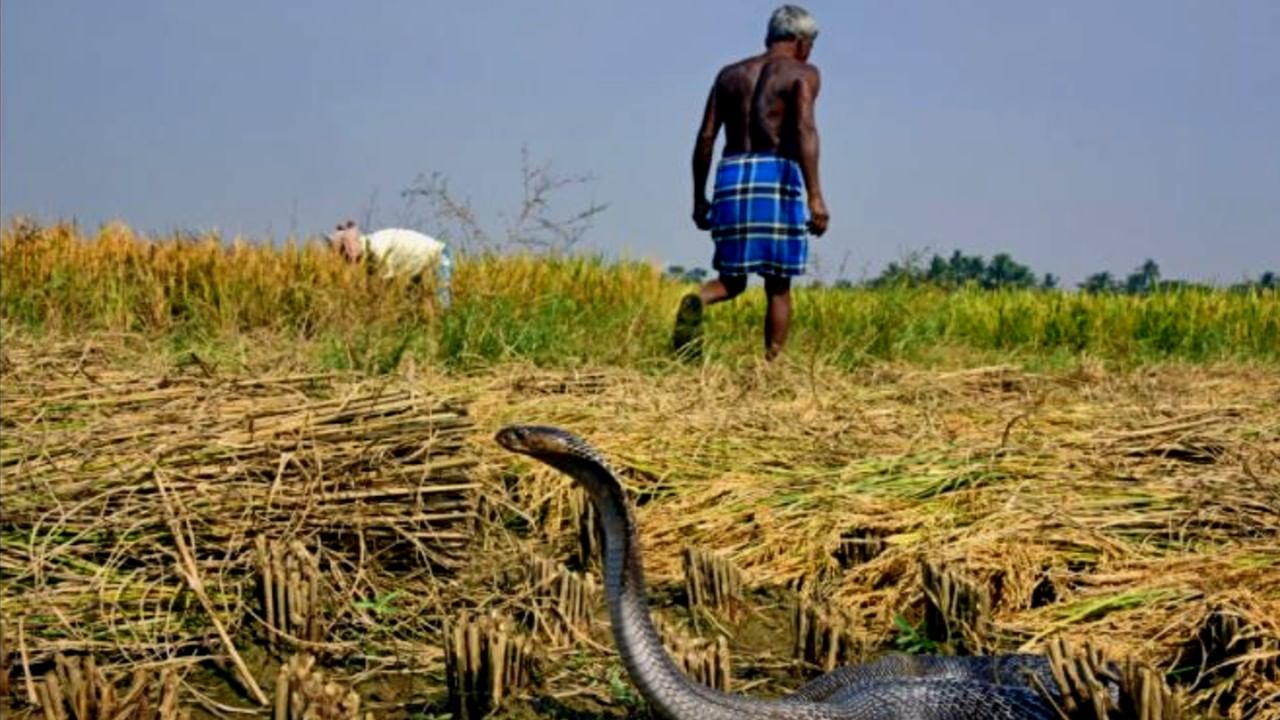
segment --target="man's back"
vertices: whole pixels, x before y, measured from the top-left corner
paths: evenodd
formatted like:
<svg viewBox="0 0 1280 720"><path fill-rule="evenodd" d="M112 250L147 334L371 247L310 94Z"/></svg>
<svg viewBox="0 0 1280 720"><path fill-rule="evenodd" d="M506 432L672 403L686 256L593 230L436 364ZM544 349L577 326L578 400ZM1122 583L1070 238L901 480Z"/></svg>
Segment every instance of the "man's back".
<svg viewBox="0 0 1280 720"><path fill-rule="evenodd" d="M724 156L738 155L752 151L750 121L754 97L758 79L767 59L764 53L735 62L722 68L715 80L714 91L716 108L724 125L725 139Z"/></svg>
<svg viewBox="0 0 1280 720"><path fill-rule="evenodd" d="M806 92L816 93L817 69L807 62L788 57L770 57L760 69L751 102L748 126L750 146L753 152L773 152L790 159L801 160L801 124L810 106L799 95Z"/></svg>
<svg viewBox="0 0 1280 720"><path fill-rule="evenodd" d="M402 273L407 276L416 275L435 263L448 263L444 244L435 238L413 230L401 228L383 228L364 237L368 250L376 260L386 265L384 272L387 277Z"/></svg>

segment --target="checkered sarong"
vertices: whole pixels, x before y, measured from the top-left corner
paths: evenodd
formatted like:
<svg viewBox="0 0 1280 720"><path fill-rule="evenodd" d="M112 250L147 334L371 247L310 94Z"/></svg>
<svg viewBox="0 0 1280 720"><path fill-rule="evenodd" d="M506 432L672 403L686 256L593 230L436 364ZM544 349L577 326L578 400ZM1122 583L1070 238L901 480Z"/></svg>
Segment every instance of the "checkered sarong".
<svg viewBox="0 0 1280 720"><path fill-rule="evenodd" d="M803 275L807 262L808 250L807 225L809 217L802 172L798 162L772 154L747 153L722 159L717 168L711 213L712 235L716 245L712 266L724 275L756 274L780 276Z"/></svg>

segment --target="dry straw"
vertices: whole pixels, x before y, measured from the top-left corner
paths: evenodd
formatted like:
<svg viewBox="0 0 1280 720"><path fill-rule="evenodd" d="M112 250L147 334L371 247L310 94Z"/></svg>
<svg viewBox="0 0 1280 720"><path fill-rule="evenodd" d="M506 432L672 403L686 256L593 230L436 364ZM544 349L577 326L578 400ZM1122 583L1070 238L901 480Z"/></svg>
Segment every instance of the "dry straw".
<svg viewBox="0 0 1280 720"><path fill-rule="evenodd" d="M5 626L18 628L18 653L6 632L0 653L28 679L63 653L91 654L113 667L171 662L180 655L206 654L225 662L248 698L263 707L271 704L256 654L245 651L260 638L273 648L300 647L338 656L363 653L363 638L382 624L380 602L391 592L413 589L406 602L435 607L443 578L456 570L476 526L477 485L469 473L476 461L463 450L472 423L461 404L400 383L369 383L337 374L291 374L226 378L199 372L123 370L104 364L92 345L27 347L5 345L4 405L2 544Z"/></svg>
<svg viewBox="0 0 1280 720"><path fill-rule="evenodd" d="M902 646L901 619L921 632L917 640L970 645L981 651L1044 650L1053 642L1091 643L1119 664L1131 663L1176 682L1192 708L1216 709L1228 717L1276 718L1280 645L1280 471L1280 382L1267 369L1169 367L1116 375L1084 362L1076 370L1039 374L1006 366L944 372L884 366L849 375L818 366L731 370L710 366L675 376L617 372L587 397L515 391L526 371L489 381L473 409L496 425L508 421L560 423L594 442L623 475L634 502L656 603L688 583L686 547L706 548L741 569L748 627L776 605L780 588L800 586L792 617L771 615L773 626L788 629L767 648L749 642L741 624L727 627L736 667L774 668L793 653L803 672L757 690L781 692L816 672ZM584 524L579 494L560 473L494 453L518 479L503 483L507 499L537 523L529 540L576 558ZM554 683L545 693L573 692Z"/></svg>
<svg viewBox="0 0 1280 720"><path fill-rule="evenodd" d="M983 628L974 641L988 651L1084 647L1129 673L1138 697L1166 698L1157 680L1172 678L1194 710L1274 720L1280 689L1280 379L1265 367L1164 367L1113 375L1090 363L1044 374L1003 366L952 371L881 365L850 374L817 364L735 369L711 365L667 373L602 370L565 375L519 367L466 376L421 374L378 382L338 374L283 371L249 376L121 362L114 347L44 343L4 347L3 637L10 697L37 705L57 653L99 656L103 668L168 667L183 655L220 661L248 707L256 695L235 665L234 649L269 700L276 690L259 664L257 646L312 652L346 686L380 671L444 674L447 619L501 616L506 649L486 666L507 704L530 695L618 705L604 671L615 661L590 566L577 557L588 527L580 494L561 474L504 452L490 441L492 429L510 421L562 424L597 445L620 471L634 501L654 603L668 616L686 582L684 548L700 548L736 567L743 609L739 623L717 611L698 642L700 675L761 695L783 693L823 667L864 658L900 645L902 620L928 637L927 610ZM538 674L510 652L532 637L547 651ZM705 660L722 635L733 664ZM193 681L181 679L182 697L199 704ZM971 590L986 600L959 602Z"/></svg>

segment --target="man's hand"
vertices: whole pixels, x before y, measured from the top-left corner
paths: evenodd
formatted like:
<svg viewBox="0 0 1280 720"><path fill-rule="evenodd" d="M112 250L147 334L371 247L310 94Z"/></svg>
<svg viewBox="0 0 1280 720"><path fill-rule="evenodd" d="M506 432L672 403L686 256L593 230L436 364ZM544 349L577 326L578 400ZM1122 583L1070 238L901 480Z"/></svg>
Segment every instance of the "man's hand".
<svg viewBox="0 0 1280 720"><path fill-rule="evenodd" d="M810 219L808 225L809 231L816 237L821 237L827 229L829 221L829 213L822 196L809 198L809 203Z"/></svg>
<svg viewBox="0 0 1280 720"><path fill-rule="evenodd" d="M710 231L712 227L710 216L710 212L711 206L709 201L704 198L695 199L692 217L699 230Z"/></svg>

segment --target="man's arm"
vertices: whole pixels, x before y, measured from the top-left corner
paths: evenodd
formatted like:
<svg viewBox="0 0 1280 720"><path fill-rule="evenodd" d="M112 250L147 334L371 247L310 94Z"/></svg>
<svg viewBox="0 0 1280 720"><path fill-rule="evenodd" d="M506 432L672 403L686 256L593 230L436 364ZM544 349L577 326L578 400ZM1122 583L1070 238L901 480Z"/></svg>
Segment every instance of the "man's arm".
<svg viewBox="0 0 1280 720"><path fill-rule="evenodd" d="M808 194L808 200L810 211L810 230L816 236L820 236L826 231L829 220L829 215L822 193L819 178L819 139L816 125L815 108L816 100L820 87L820 76L817 68L812 67L803 73L797 82L796 93L800 164Z"/></svg>
<svg viewBox="0 0 1280 720"><path fill-rule="evenodd" d="M715 142L721 123L716 106L717 87L713 85L707 99L701 124L698 133L692 159L694 200L693 219L698 228L702 230L710 230L708 214L710 206L706 193L706 187L714 151Z"/></svg>

